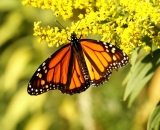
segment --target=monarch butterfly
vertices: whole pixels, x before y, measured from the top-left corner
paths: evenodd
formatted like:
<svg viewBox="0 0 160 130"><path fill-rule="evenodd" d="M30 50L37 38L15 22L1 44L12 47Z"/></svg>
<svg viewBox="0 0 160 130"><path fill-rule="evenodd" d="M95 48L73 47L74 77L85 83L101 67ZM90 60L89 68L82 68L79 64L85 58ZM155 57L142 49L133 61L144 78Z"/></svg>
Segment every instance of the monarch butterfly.
<svg viewBox="0 0 160 130"><path fill-rule="evenodd" d="M70 94L70 95L83 92L84 91L92 85L93 86L98 86L108 80L112 72L112 70L117 69L127 64L129 60L128 56L121 50L113 45L112 45L108 43L91 39L81 39L81 37L78 39L74 31L71 35L71 37L70 44L68 44L64 46L56 52L54 53L40 65L36 72L35 72L28 85L28 93L31 95L37 95L41 94L50 90L58 89L59 90L63 93Z"/></svg>

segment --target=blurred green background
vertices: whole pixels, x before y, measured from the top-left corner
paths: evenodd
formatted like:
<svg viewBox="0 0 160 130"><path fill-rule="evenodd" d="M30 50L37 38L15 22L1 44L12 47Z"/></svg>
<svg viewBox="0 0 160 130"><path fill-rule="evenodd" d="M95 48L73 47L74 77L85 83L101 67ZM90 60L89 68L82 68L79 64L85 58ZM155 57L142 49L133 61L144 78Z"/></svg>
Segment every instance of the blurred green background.
<svg viewBox="0 0 160 130"><path fill-rule="evenodd" d="M143 110L143 104L146 99L146 89L144 89L130 108L127 107L127 101L122 101L125 88L122 83L130 68L129 64L123 68L119 69L118 72L114 71L109 81L103 85L97 88L91 87L83 93L71 96L60 93L58 90L48 92L39 96L30 96L27 92L27 86L31 77L42 62L59 48L49 48L46 43L37 43L38 38L33 36L33 25L34 21L42 21L42 26L59 26L55 21L55 19L59 21L64 27L69 26L73 20L77 20L77 16L64 22L61 18L55 18L51 10L42 10L37 8L22 6L21 1L13 0L8 1L2 0L0 2L0 129L3 130L71 130L134 130L138 128L146 130L146 122L148 117L138 116Z"/></svg>

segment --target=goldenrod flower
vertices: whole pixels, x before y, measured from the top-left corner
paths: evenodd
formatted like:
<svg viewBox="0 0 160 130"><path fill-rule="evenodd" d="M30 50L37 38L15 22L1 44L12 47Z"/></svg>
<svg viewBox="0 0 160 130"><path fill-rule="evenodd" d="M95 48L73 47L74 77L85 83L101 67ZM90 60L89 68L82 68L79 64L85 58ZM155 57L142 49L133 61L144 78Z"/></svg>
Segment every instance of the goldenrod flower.
<svg viewBox="0 0 160 130"><path fill-rule="evenodd" d="M54 12L53 14L57 16L62 16L64 20L71 18L74 14L73 10L77 9L81 9L85 10L85 13L78 16L81 20L74 22L72 22L72 26L69 28L60 30L56 27L51 27L49 26L45 27L41 27L40 24L42 22L35 22L34 27L34 35L39 37L39 41L47 41L50 47L56 44L57 46L68 42L67 38L74 30L79 37L82 33L84 38L90 34L97 34L101 36L101 40L114 44L118 46L128 54L131 54L133 49L137 47L141 47L150 52L151 48L147 43L150 42L160 47L160 35L159 31L160 19L160 6L159 2L153 2L141 0L95 0L80 0L82 1L76 0L73 1L69 0L24 0L21 2L25 5L28 5L44 9L50 9ZM79 22L81 22L77 30L75 30ZM145 39L150 39L149 41Z"/></svg>

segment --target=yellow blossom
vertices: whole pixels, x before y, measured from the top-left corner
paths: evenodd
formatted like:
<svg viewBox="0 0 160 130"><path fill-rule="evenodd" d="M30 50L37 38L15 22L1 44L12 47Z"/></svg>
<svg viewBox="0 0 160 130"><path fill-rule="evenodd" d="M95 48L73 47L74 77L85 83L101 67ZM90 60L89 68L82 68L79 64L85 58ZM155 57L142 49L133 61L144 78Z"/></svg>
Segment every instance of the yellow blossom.
<svg viewBox="0 0 160 130"><path fill-rule="evenodd" d="M133 49L137 47L141 47L148 51L152 50L148 43L149 42L156 45L160 48L160 35L159 30L160 26L160 15L159 11L160 5L157 1L153 2L141 0L99 0L93 1L95 0L87 0L89 1L83 0L82 1L76 0L73 1L69 0L22 0L23 5L28 5L44 9L50 9L54 12L53 14L58 17L61 16L65 21L75 15L73 10L77 9L81 10L83 9L86 13L81 13L77 16L81 19L72 23L70 28L60 30L56 27L51 27L49 26L45 27L41 27L40 24L42 22L35 22L34 27L34 35L39 37L40 42L44 41L48 42L49 47L56 45L56 46L70 42L67 40L72 32L75 31L78 37L82 34L82 37L86 37L90 34L97 34L101 36L101 40L115 44L118 46L128 54L131 54Z"/></svg>

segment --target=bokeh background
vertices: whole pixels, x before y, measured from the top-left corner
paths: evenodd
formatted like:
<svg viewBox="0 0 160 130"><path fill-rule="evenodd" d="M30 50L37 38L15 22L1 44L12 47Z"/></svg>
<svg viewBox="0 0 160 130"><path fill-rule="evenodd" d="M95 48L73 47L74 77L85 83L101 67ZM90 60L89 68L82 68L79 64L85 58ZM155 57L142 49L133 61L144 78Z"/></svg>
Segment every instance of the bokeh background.
<svg viewBox="0 0 160 130"><path fill-rule="evenodd" d="M148 89L144 88L132 105L131 107L128 107L127 101L123 101L123 98L125 87L122 83L131 66L130 64L116 71L114 71L109 81L99 87L91 87L83 93L71 96L60 93L58 90L48 92L39 96L30 96L27 92L27 86L31 77L42 62L54 52L58 49L57 47L49 48L46 43L37 43L38 38L33 36L33 25L34 21L43 21L43 26L51 25L52 27L59 26L55 21L55 19L59 21L64 27L70 26L72 21L78 19L74 16L71 20L63 21L61 17L56 18L53 14L52 10L44 10L32 7L22 6L21 1L19 0L1 0L0 3L0 130L5 130L76 130L145 130L148 117L148 114L143 114L144 110L145 110L144 105L147 99ZM142 51L140 57L147 53ZM79 9L74 13L79 13ZM150 111L146 112L150 114ZM92 36L89 37L94 39Z"/></svg>

